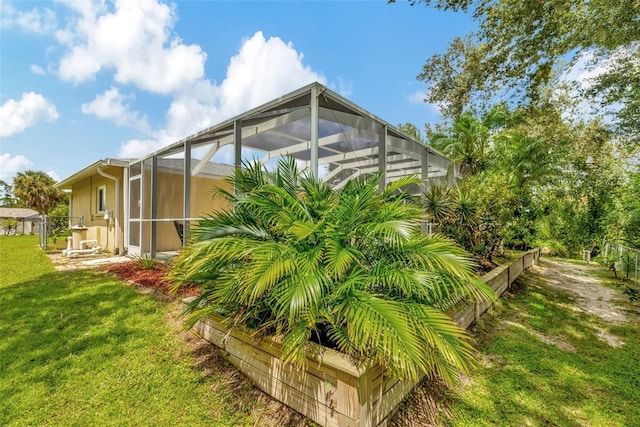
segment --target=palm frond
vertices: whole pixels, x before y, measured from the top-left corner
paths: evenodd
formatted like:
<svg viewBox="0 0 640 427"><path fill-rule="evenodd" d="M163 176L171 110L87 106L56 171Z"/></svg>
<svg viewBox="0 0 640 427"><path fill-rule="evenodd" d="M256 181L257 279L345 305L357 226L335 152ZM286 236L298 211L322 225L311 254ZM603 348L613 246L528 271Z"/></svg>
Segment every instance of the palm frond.
<svg viewBox="0 0 640 427"><path fill-rule="evenodd" d="M381 363L389 365L391 372L398 377L417 379L420 372L427 371L427 367L424 359L419 336L415 332L411 320L406 314L401 303L387 300L365 293L357 293L347 306L343 305L345 317L349 318L347 329L351 340L361 349L368 349L368 357Z"/></svg>
<svg viewBox="0 0 640 427"><path fill-rule="evenodd" d="M465 370L472 355L468 338L442 311L464 298L490 299L493 292L475 278L471 258L451 241L438 235L422 236L420 225L425 216L417 199L402 190L419 182L415 176L404 177L379 191L380 176L376 174L350 181L338 191L298 170L296 159L282 159L272 173L259 163L247 164L229 180L235 191L224 190L219 193L231 204L228 210L214 213L200 221L192 234L192 240L179 256L171 275L177 285L196 282L202 294L186 308L190 323L214 313L225 315L229 326L251 328L256 335L281 334L285 361L300 365L307 363L305 354L312 332L322 336L321 340L333 345L360 364L380 363L397 377L417 378L421 372L435 373L448 381L454 381L456 372Z"/></svg>
<svg viewBox="0 0 640 427"><path fill-rule="evenodd" d="M359 261L359 253L354 249L346 245L334 238L328 238L326 241L326 246L325 259L327 275L334 280L341 280L347 271L351 270Z"/></svg>
<svg viewBox="0 0 640 427"><path fill-rule="evenodd" d="M394 194L398 192L402 192L402 189L407 187L411 185L415 185L420 186L422 182L421 178L416 175L409 175L400 178L394 181L387 184L382 194L382 199L387 199L391 198Z"/></svg>
<svg viewBox="0 0 640 427"><path fill-rule="evenodd" d="M302 367L306 366L306 355L305 351L308 345L311 334L311 330L307 326L306 321L300 321L291 328L290 332L286 334L282 343L282 357L285 362L295 364Z"/></svg>

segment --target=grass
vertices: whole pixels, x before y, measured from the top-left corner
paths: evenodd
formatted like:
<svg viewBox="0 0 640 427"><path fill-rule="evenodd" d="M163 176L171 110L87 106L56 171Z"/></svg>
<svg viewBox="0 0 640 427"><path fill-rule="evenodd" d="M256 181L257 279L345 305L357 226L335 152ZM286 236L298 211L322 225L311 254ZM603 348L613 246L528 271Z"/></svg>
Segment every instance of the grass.
<svg viewBox="0 0 640 427"><path fill-rule="evenodd" d="M140 293L134 288L98 272L86 270L56 272L44 253L37 248L37 236L1 237L0 242L0 406L0 426L105 425L131 426L216 425L254 425L269 402L245 381L232 378L231 369L205 369L212 357L205 354L203 365L198 365L202 360L170 324L176 305Z"/></svg>
<svg viewBox="0 0 640 427"><path fill-rule="evenodd" d="M637 306L626 305L626 314L631 322L623 325L609 324L594 316L575 310L571 296L542 287L543 277L528 273L517 284L515 289L507 294L496 311L483 317L473 331L480 351L480 364L462 386L453 391L430 383L421 384L414 393L414 400L401 410L406 414L419 408L421 396L438 395L439 402L431 421L438 425L461 426L640 426L640 338ZM613 347L600 337L603 333L612 334L625 343L619 347ZM402 412L397 419L404 419Z"/></svg>
<svg viewBox="0 0 640 427"><path fill-rule="evenodd" d="M38 250L38 236L0 236L0 286L4 294L7 287L18 282L32 279L47 273L53 272L54 269L44 252Z"/></svg>
<svg viewBox="0 0 640 427"><path fill-rule="evenodd" d="M613 270L609 268L609 263L607 263L600 257L595 260L595 261L601 268L595 271L595 275L600 278L603 284L608 287L621 292L626 295L626 298L630 299L632 304L636 304L636 307L640 307L640 280L637 285L634 281L634 272L630 271L630 277L626 278L624 273L617 272L617 277Z"/></svg>
<svg viewBox="0 0 640 427"><path fill-rule="evenodd" d="M267 408L273 404L230 369L211 359L209 346L193 348L170 325L177 306L140 293L136 289L92 270L56 272L44 253L37 248L37 236L1 236L0 245L0 426L40 425L45 426L92 425L144 426L203 425L214 426L284 424L284 422L269 422L265 412L286 412L285 407ZM403 412L415 411L408 417L417 426L426 415L416 411L436 409L435 424L455 426L578 426L640 426L640 343L637 306L627 305L630 324L614 325L603 323L599 318L572 310L572 297L542 287L542 278L528 273L502 301L498 309L482 318L474 331L482 360L465 384L454 391L423 382L391 424L402 424ZM619 337L625 345L613 348L598 337L603 331ZM431 399L430 404L421 406L421 398ZM607 272L595 273L603 278Z"/></svg>

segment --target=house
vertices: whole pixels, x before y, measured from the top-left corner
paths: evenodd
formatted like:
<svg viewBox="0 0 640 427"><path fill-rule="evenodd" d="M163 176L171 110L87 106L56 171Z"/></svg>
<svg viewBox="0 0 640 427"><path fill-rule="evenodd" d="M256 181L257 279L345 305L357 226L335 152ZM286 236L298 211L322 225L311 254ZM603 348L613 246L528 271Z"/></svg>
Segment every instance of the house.
<svg viewBox="0 0 640 427"><path fill-rule="evenodd" d="M84 227L83 239L90 240L96 240L102 249L116 254L123 253L125 249L124 241L125 189L127 183L126 174L130 161L126 159L107 159L97 161L56 184L57 188L70 192L69 217L79 220L74 228Z"/></svg>
<svg viewBox="0 0 640 427"><path fill-rule="evenodd" d="M313 83L181 140L139 159L103 159L59 182L56 187L71 191L70 216L84 218L87 239L96 239L99 245L113 252L158 257L175 253L187 240L191 226L209 213L226 207L223 201L212 197L215 188L230 189L224 179L245 161L255 159L270 167L283 155L294 156L300 167L306 169L314 176L340 189L350 179L375 173L383 174L381 186L405 176L417 174L429 182L438 181L451 182L454 178L449 167L449 160L439 152L405 134L394 126L370 113L319 83Z"/></svg>
<svg viewBox="0 0 640 427"><path fill-rule="evenodd" d="M38 225L40 221L40 216L38 212L34 210L25 208L12 208L0 207L0 235L9 235L32 234L38 232Z"/></svg>
<svg viewBox="0 0 640 427"><path fill-rule="evenodd" d="M156 252L173 253L182 246L184 225L182 211L182 201L177 199L177 194L182 194L183 176L184 172L181 168L184 161L180 159L163 159L158 166L154 177L156 185L161 188L166 202L152 206L149 193L141 183L151 183L151 169L131 159L117 159L107 158L96 162L56 184L57 188L70 192L69 217L79 219L71 230L82 231L82 240L95 240L102 250L116 254L142 255L150 252L144 238L148 238L151 227L151 208L155 210L155 217L166 219L153 225L156 230ZM234 172L231 166L208 163L197 177L192 178L193 208L201 216L216 209L221 202L212 200L210 192L215 187L229 187L222 179Z"/></svg>

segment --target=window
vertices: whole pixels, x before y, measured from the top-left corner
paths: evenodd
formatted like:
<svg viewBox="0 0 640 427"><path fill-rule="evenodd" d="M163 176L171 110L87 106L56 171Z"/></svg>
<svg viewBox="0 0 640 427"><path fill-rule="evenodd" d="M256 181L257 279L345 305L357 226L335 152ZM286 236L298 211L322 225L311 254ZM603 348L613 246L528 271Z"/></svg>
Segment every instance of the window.
<svg viewBox="0 0 640 427"><path fill-rule="evenodd" d="M131 165L129 171L130 176L136 176L141 174L142 172L142 162L138 162Z"/></svg>
<svg viewBox="0 0 640 427"><path fill-rule="evenodd" d="M102 213L106 211L106 186L102 186L97 189L97 211L98 213Z"/></svg>

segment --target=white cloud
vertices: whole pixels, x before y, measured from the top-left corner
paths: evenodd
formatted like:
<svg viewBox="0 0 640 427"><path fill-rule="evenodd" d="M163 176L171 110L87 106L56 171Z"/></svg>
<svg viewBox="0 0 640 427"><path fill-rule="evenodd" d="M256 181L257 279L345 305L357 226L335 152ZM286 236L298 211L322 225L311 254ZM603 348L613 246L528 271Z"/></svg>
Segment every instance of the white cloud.
<svg viewBox="0 0 640 427"><path fill-rule="evenodd" d="M594 53L587 51L582 54L575 62L572 66L567 69L561 77L561 81L576 82L581 88L587 88L592 85L591 81L593 78L598 76L607 70L603 63L597 64L593 64L596 59Z"/></svg>
<svg viewBox="0 0 640 427"><path fill-rule="evenodd" d="M210 125L231 117L314 81L325 82L324 76L315 72L308 66L304 66L302 62L303 56L294 49L291 43L285 43L278 37L265 38L262 32L258 31L250 38L245 40L239 52L231 58L227 70L226 77L218 87L207 80L197 82L174 99L167 114L168 126L168 133L180 138Z"/></svg>
<svg viewBox="0 0 640 427"><path fill-rule="evenodd" d="M79 16L69 21L66 29L58 31L56 35L59 42L67 46L69 50L60 61L58 73L62 79L79 83L94 79L96 74L104 68L115 70L114 78L117 83L133 84L142 89L156 93L172 93L203 79L206 55L198 45L187 45L171 32L176 19L174 7L152 0L116 0L113 12L99 3L68 1L67 6L76 11Z"/></svg>
<svg viewBox="0 0 640 427"><path fill-rule="evenodd" d="M244 42L238 54L231 58L225 79L220 86L220 103L223 114L227 115L236 114L314 81L325 83L327 79L302 63L303 55L294 49L292 43L284 43L279 37L272 37L266 40L262 32L258 31L249 39Z"/></svg>
<svg viewBox="0 0 640 427"><path fill-rule="evenodd" d="M159 139L147 139L143 140L137 139L130 140L120 146L119 158L139 158L145 155L153 152L172 142L161 138Z"/></svg>
<svg viewBox="0 0 640 427"><path fill-rule="evenodd" d="M353 91L353 86L352 82L339 77L336 85L332 85L331 88L332 89L338 92L341 96L345 97L349 97L352 95Z"/></svg>
<svg viewBox="0 0 640 427"><path fill-rule="evenodd" d="M97 95L94 100L88 103L82 104L81 109L82 113L89 115L94 115L99 118L109 120L120 126L128 126L144 132L150 132L150 128L146 118L138 112L130 109L129 101L135 98L133 94L126 96L120 94L117 88L112 87L101 95Z"/></svg>
<svg viewBox="0 0 640 427"><path fill-rule="evenodd" d="M9 153L0 154L0 179L6 182L10 182L17 173L26 170L34 164L30 160L22 155L13 156Z"/></svg>
<svg viewBox="0 0 640 427"><path fill-rule="evenodd" d="M408 96L408 99L409 103L414 104L424 104L425 102L426 93L422 90L418 90Z"/></svg>
<svg viewBox="0 0 640 427"><path fill-rule="evenodd" d="M9 4L1 3L0 6L0 16L1 14L0 25L3 28L19 28L25 31L44 34L53 32L57 26L55 13L51 10L47 8L40 9L35 8L30 11L19 11Z"/></svg>
<svg viewBox="0 0 640 427"><path fill-rule="evenodd" d="M54 181L58 182L60 181L60 177L59 176L55 171L51 170L45 173L50 176Z"/></svg>
<svg viewBox="0 0 640 427"><path fill-rule="evenodd" d="M425 99L427 95L423 90L417 90L411 94L407 98L407 102L410 104L423 106L429 111L433 114L439 117L442 117L442 113L439 105L432 102L426 102Z"/></svg>
<svg viewBox="0 0 640 427"><path fill-rule="evenodd" d="M176 140L205 128L227 117L231 117L234 113L221 111L224 107L220 105L220 92L219 88L207 80L201 80L175 96L166 114L167 123L166 126L166 132Z"/></svg>
<svg viewBox="0 0 640 427"><path fill-rule="evenodd" d="M631 61L637 65L640 65L640 42L634 42L629 45L620 47L614 50L608 55L604 57L598 56L591 51L584 52L563 76L563 80L575 81L579 83L581 87L588 88L592 86L597 78L602 75L616 69L620 63L627 61Z"/></svg>
<svg viewBox="0 0 640 427"><path fill-rule="evenodd" d="M556 90L554 95L562 99L568 97L572 102L563 114L565 118L579 121L590 120L595 118L603 120L607 124L615 123L617 114L622 105L618 103L610 104L603 106L603 99L598 96L594 98L584 97L579 90L588 90L593 87L601 76L616 69L622 63L629 61L636 66L640 66L640 42L634 42L629 45L620 47L603 57L597 55L591 51L584 52L560 77L560 88Z"/></svg>
<svg viewBox="0 0 640 427"><path fill-rule="evenodd" d="M31 64L30 69L33 74L38 75L46 75L46 71L41 67L35 64Z"/></svg>
<svg viewBox="0 0 640 427"><path fill-rule="evenodd" d="M437 103L433 103L425 102L426 94L423 90L417 90L411 94L407 96L407 101L409 104L426 107L431 113L437 116L441 117L441 108Z"/></svg>
<svg viewBox="0 0 640 427"><path fill-rule="evenodd" d="M32 92L23 93L20 102L12 99L5 102L0 108L0 137L8 137L20 133L37 122L43 120L50 122L55 121L58 117L58 113L54 104L39 94Z"/></svg>
<svg viewBox="0 0 640 427"><path fill-rule="evenodd" d="M262 32L258 31L250 38L244 41L238 53L230 59L226 77L219 86L205 79L201 79L184 88L175 95L166 116L166 129L156 132L156 142L136 139L123 144L120 151L122 157L134 157L143 155L223 120L231 117L314 81L326 82L325 77L302 63L303 55L295 50L291 43L285 43L278 37L265 38Z"/></svg>
<svg viewBox="0 0 640 427"><path fill-rule="evenodd" d="M207 56L198 44L185 44L173 31L177 17L174 5L168 5L155 0L117 0L111 5L102 2L63 0L66 5L75 12L65 28L56 32L56 39L66 48L56 71L61 79L79 83L94 79L97 73L112 70L115 83L132 85L149 92L172 95L172 101L166 113L166 123L162 129L151 131L146 118L130 108L131 96L123 96L115 86L82 106L82 112L112 121L121 126L131 126L150 135L149 139L135 139L121 145L120 156L131 157L145 154L218 122L314 81L325 83L326 78L303 64L303 55L295 50L291 42L287 43L277 37L266 38L260 30L243 42L238 53L230 59L225 79L218 85L204 76L204 64ZM340 81L340 90L351 92L350 84Z"/></svg>

